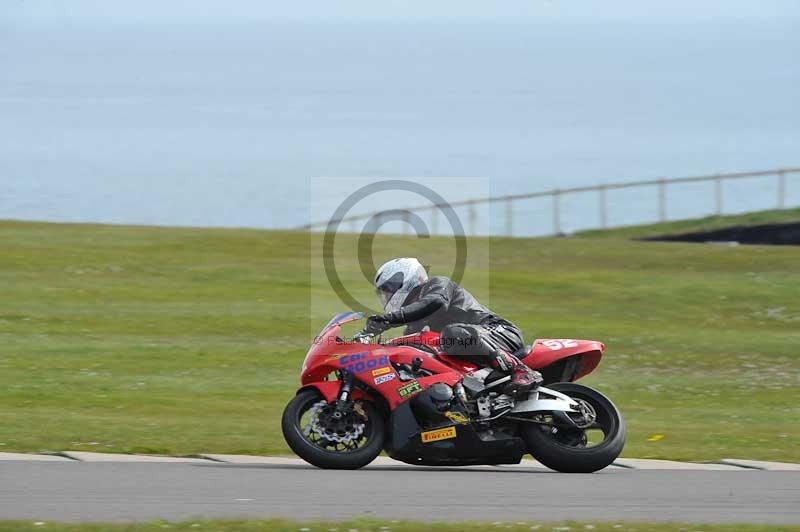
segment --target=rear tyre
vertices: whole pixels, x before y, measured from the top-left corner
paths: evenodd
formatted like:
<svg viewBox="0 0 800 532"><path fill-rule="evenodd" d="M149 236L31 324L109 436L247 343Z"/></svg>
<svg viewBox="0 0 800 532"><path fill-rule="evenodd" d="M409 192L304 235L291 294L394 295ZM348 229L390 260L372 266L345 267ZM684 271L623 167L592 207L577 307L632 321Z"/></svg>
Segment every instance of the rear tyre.
<svg viewBox="0 0 800 532"><path fill-rule="evenodd" d="M622 453L626 438L626 427L621 414L612 402L601 393L583 385L572 383L557 383L547 387L589 404L596 414L596 420L590 428L603 433L603 440L595 445L589 445L585 430L577 429L567 429L531 423L522 423L521 434L532 456L547 467L560 472L571 473L591 473L607 467Z"/></svg>
<svg viewBox="0 0 800 532"><path fill-rule="evenodd" d="M282 417L282 431L287 444L297 455L307 462L317 467L327 469L358 469L372 462L382 451L384 440L384 421L376 407L369 401L355 401L351 412L343 418L337 420L332 417L334 405L329 405L316 389L308 389L300 392L287 404Z"/></svg>

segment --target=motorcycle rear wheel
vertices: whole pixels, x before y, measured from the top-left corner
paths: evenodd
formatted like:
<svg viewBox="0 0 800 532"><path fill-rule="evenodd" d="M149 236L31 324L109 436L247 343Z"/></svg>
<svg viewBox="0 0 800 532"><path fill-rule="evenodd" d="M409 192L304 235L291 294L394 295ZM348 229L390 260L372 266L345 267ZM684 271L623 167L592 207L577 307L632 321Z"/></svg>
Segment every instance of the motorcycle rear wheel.
<svg viewBox="0 0 800 532"><path fill-rule="evenodd" d="M600 392L579 384L564 382L547 386L549 388L567 395L574 399L585 401L595 410L597 418L592 428L601 430L605 438L596 446L587 446L585 432L580 430L571 431L538 424L524 423L521 428L521 434L531 455L544 465L556 471L570 473L591 473L604 468L613 463L622 451L626 438L626 427L621 414L614 404Z"/></svg>
<svg viewBox="0 0 800 532"><path fill-rule="evenodd" d="M346 423L351 433L345 432L330 437L341 437L345 443L336 442L319 435L319 431L331 430L320 420L320 409L332 409L316 389L302 390L287 404L282 417L282 431L287 444L300 458L317 467L325 469L358 469L372 462L382 452L384 440L384 420L375 406L370 401L357 401L355 409L358 423ZM309 414L318 418L303 426L303 418ZM355 424L362 425L357 436L350 436Z"/></svg>

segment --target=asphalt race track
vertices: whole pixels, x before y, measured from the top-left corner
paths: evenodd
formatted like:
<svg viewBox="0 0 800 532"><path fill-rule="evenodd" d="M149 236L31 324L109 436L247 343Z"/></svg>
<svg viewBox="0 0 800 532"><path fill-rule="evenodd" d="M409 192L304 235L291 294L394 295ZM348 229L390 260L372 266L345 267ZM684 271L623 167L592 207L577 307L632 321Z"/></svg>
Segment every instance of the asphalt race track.
<svg viewBox="0 0 800 532"><path fill-rule="evenodd" d="M591 475L566 475L539 468L501 467L461 468L416 468L409 466L375 466L359 471L325 471L298 464L132 463L43 462L0 461L0 519L91 521L179 520L197 518L285 517L299 519L340 519L362 516L388 519L514 521L552 521L568 519L594 521L639 520L731 523L800 524L800 473L787 471L727 470L714 471L636 470L613 467Z"/></svg>

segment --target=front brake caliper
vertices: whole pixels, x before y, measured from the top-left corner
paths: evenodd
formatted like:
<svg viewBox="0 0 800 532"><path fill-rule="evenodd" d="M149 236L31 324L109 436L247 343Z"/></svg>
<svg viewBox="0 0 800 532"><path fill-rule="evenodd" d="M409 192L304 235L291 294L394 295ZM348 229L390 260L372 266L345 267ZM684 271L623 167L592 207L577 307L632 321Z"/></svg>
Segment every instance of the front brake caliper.
<svg viewBox="0 0 800 532"><path fill-rule="evenodd" d="M363 406L359 403L354 403L353 408L354 412L359 415L362 419L366 419L367 417L366 411L365 411Z"/></svg>

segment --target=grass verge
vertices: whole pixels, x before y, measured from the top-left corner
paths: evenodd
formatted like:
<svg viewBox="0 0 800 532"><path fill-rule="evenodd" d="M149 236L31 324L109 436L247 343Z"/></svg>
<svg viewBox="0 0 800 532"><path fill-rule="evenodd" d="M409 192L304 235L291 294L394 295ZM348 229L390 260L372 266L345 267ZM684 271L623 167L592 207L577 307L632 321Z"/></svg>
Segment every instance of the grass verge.
<svg viewBox="0 0 800 532"><path fill-rule="evenodd" d="M280 413L298 385L299 366L315 332L343 305L330 295L325 277L311 274L311 235L293 232L192 229L0 222L0 451L83 450L187 455L202 452L264 454L288 454L279 429ZM709 461L727 456L800 462L800 248L753 246L728 247L673 243L648 243L611 239L499 239L474 239L487 254L486 267L472 269L467 287L499 313L517 323L529 337L587 338L605 341L609 350L598 371L585 381L611 396L626 416L630 432L624 456ZM447 273L440 238L381 237L375 241L375 262L394 256L419 256L438 273ZM355 261L356 237L339 236L344 250L337 264L344 282L364 301L374 298Z"/></svg>
<svg viewBox="0 0 800 532"><path fill-rule="evenodd" d="M195 521L173 522L160 521L137 524L73 524L20 521L0 521L0 532L40 532L45 531L66 532L161 532L167 529L179 532L213 531L226 532L372 532L412 532L434 530L441 532L482 532L488 530L500 530L514 532L532 531L551 532L589 531L598 532L787 532L800 530L800 527L767 525L704 525L673 523L660 524L654 523L587 523L569 522L544 524L540 523L506 523L502 522L488 523L469 522L455 523L423 523L407 521L356 520L344 522L300 522L281 520L232 520L228 521Z"/></svg>

